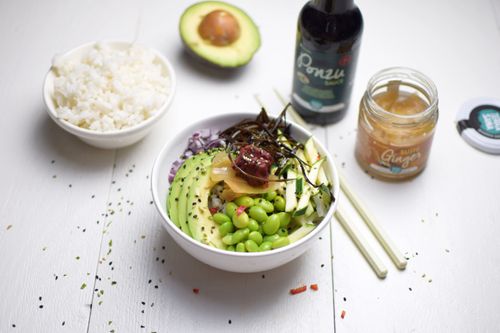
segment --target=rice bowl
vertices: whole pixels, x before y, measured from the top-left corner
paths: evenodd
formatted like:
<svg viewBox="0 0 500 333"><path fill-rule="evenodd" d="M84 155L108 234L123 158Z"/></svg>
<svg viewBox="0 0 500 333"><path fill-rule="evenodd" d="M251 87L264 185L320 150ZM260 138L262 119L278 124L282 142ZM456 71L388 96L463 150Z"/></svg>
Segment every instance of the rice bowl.
<svg viewBox="0 0 500 333"><path fill-rule="evenodd" d="M140 140L149 133L155 123L165 114L173 99L176 86L175 73L171 64L165 57L155 50L131 45L127 42L105 42L98 46L109 50L100 52L105 53L83 61L94 62L94 66L99 66L99 60L112 60L117 57L125 58L128 53L136 53L136 59L122 59L122 66L110 64L102 66L102 73L81 61L97 52L95 41L73 49L54 59L54 67L49 70L45 79L43 93L45 103L50 117L61 127L91 145L101 148L113 149L130 145ZM59 69L64 72L72 68L83 72L72 75L70 79L58 81ZM141 83L138 69L145 66L152 69L148 79ZM122 68L133 67L136 63L135 74L127 76ZM105 96L103 100L91 96L89 90L97 95ZM79 86L82 80L90 85L90 89L84 85ZM76 103L75 95L81 96L80 104ZM78 110L72 110L68 106L78 105ZM142 57L147 61L142 61L134 61ZM111 79L113 73L120 77ZM118 52L110 55L110 49Z"/></svg>

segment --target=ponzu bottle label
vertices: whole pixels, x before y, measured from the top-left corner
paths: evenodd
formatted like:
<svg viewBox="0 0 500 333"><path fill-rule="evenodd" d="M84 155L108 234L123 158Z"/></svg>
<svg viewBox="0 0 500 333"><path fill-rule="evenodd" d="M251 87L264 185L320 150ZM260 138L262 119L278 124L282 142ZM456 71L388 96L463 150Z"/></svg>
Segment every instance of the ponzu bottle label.
<svg viewBox="0 0 500 333"><path fill-rule="evenodd" d="M349 51L341 53L337 52L324 52L307 50L302 43L298 43L296 54L294 73L294 81L292 98L294 102L309 110L316 112L327 113L339 111L345 108L348 104L352 88L355 64L358 49L353 46Z"/></svg>

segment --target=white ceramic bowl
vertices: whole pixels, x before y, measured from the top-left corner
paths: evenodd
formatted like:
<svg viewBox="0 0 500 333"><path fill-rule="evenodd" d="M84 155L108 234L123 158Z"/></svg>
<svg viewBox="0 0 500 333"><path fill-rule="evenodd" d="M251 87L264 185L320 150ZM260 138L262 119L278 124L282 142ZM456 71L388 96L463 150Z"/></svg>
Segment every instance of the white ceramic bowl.
<svg viewBox="0 0 500 333"><path fill-rule="evenodd" d="M210 117L199 121L189 126L183 130L162 149L153 166L151 181L152 192L155 204L163 220L163 225L176 242L187 252L199 260L207 264L220 269L235 272L255 272L273 269L290 261L302 254L315 243L317 236L329 223L337 206L339 194L339 179L337 170L332 162L331 156L321 143L316 141L318 151L327 158L326 172L333 183L333 194L335 199L322 222L309 234L300 240L285 247L270 251L253 253L240 253L221 250L202 244L184 233L169 219L166 208L166 204L169 187L168 176L173 161L182 154L187 145L188 139L196 130L207 128L219 130L224 129L244 119L255 118L257 114L249 113L231 113ZM292 122L292 136L303 143L313 134Z"/></svg>
<svg viewBox="0 0 500 333"><path fill-rule="evenodd" d="M136 143L147 135L166 112L172 102L176 87L176 80L175 73L171 64L164 56L154 49L151 49L155 54L159 62L163 67L164 71L169 75L171 82L170 93L161 107L151 117L136 125L125 129L106 132L99 132L79 127L59 118L56 112L56 108L53 97L54 86L53 82L55 77L54 72L50 69L45 78L43 89L43 96L49 116L63 129L79 138L83 141L95 147L107 149L114 149L124 147ZM90 42L77 47L61 55L63 58L76 58L81 57L97 42ZM132 44L128 42L114 41L102 42L116 49L125 49Z"/></svg>

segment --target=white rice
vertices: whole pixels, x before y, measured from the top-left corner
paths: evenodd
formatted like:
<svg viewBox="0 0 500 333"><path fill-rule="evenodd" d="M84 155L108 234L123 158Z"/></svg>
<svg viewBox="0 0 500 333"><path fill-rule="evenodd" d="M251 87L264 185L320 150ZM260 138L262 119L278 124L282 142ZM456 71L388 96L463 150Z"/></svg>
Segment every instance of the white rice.
<svg viewBox="0 0 500 333"><path fill-rule="evenodd" d="M124 50L117 50L104 43L97 43L79 59L69 59L65 61L57 57L54 58L52 67L56 75L54 82L54 99L58 117L80 127L96 131L103 132L118 130L136 125L149 118L161 107L170 92L170 78L161 65L155 54L150 50L134 45Z"/></svg>

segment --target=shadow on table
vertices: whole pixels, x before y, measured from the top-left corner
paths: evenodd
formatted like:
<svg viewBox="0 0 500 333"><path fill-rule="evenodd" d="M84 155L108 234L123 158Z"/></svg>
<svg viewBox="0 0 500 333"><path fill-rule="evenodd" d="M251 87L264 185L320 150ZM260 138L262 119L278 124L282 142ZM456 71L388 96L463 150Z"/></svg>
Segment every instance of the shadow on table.
<svg viewBox="0 0 500 333"><path fill-rule="evenodd" d="M115 158L115 150L111 149L101 149L93 147L85 143L73 135L67 132L55 124L46 113L43 109L36 113L41 116L34 122L30 137L30 141L37 151L43 153L49 161L53 160L67 168L71 168L75 173L79 172L86 173L98 172L111 166ZM132 154L134 149L139 145L137 143L125 149L119 150L121 155Z"/></svg>
<svg viewBox="0 0 500 333"><path fill-rule="evenodd" d="M195 74L200 74L207 78L208 78L220 81L228 81L235 80L241 76L246 70L247 66L243 66L238 68L220 68L203 60L198 58L192 54L184 48L181 48L177 53L176 62L180 63L183 67L191 71Z"/></svg>
<svg viewBox="0 0 500 333"><path fill-rule="evenodd" d="M167 232L163 231L161 236L157 238L157 247L167 244L167 259L165 265L156 265L157 274L162 277L165 286L164 297L171 299L184 299L192 297L197 297L191 302L183 302L182 306L189 305L189 310L194 319L198 315L205 318L210 317L224 320L226 325L231 318L233 322L246 314L250 315L255 318L264 318L272 311L284 311L278 308L280 298L289 297L289 289L298 286L306 255L302 256L285 265L270 271L255 273L233 273L220 270L204 264L192 257L176 244ZM199 294L194 295L193 288L199 288Z"/></svg>

